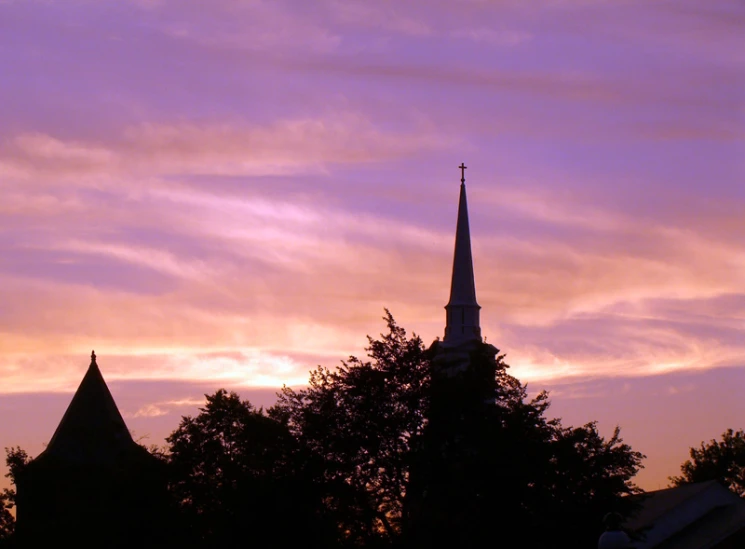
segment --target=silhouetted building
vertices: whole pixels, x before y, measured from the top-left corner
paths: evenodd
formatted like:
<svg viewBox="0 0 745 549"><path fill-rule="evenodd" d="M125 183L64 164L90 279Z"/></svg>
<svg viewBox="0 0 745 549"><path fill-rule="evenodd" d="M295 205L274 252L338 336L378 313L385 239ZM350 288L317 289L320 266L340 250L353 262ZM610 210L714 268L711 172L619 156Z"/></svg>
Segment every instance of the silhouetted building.
<svg viewBox="0 0 745 549"><path fill-rule="evenodd" d="M738 549L745 547L745 501L716 481L708 481L649 492L641 496L642 502L640 509L626 522L625 527L630 531L639 535L641 539L632 543L635 549Z"/></svg>
<svg viewBox="0 0 745 549"><path fill-rule="evenodd" d="M432 361L429 420L425 433L421 460L412 470L412 490L407 537L413 547L437 545L470 546L493 535L479 529L494 527L494 517L488 515L494 510L483 507L488 495L494 489L493 478L483 478L482 471L495 468L483 462L495 452L487 446L495 444L496 438L490 435L496 411L496 391L497 349L482 340L479 316L481 307L477 304L464 172L462 172L457 219L450 297L446 307L446 326L443 340L436 340L429 349Z"/></svg>
<svg viewBox="0 0 745 549"><path fill-rule="evenodd" d="M441 379L449 385L453 384L448 379L455 378L464 373L467 369L475 367L473 353L493 361L499 351L494 346L484 343L481 335L480 318L481 305L477 304L466 191L464 174L461 180L455 242L450 295L446 310L446 325L443 340L434 342L431 348L434 357L433 376L437 379ZM493 393L494 381L492 374L490 383L486 378L481 380L486 383L479 388L489 394ZM465 166L460 167L465 171Z"/></svg>
<svg viewBox="0 0 745 549"><path fill-rule="evenodd" d="M92 353L90 366L46 449L23 470L17 482L17 534L20 547L41 547L49 543L62 546L113 548L162 546L165 534L166 486L162 463L133 440L96 363L96 355Z"/></svg>
<svg viewBox="0 0 745 549"><path fill-rule="evenodd" d="M460 188L459 203L457 221L450 296L446 309L446 324L443 344L449 347L454 347L473 342L481 341L480 316L480 308L476 299L475 281L472 254L465 182L463 177Z"/></svg>

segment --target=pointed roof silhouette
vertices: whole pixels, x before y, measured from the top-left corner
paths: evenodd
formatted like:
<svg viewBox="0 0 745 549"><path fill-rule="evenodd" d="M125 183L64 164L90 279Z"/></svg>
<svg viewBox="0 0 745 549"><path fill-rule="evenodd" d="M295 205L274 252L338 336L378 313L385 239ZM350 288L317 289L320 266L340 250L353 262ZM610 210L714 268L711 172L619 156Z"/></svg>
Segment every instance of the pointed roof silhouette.
<svg viewBox="0 0 745 549"><path fill-rule="evenodd" d="M460 191L453 265L450 298L447 306L471 306L478 307L476 299L473 264L465 183L461 182Z"/></svg>
<svg viewBox="0 0 745 549"><path fill-rule="evenodd" d="M92 353L90 366L49 443L46 448L34 461L61 460L67 462L104 465L112 465L131 459L146 459L151 457L147 451L133 440L97 365L95 353Z"/></svg>

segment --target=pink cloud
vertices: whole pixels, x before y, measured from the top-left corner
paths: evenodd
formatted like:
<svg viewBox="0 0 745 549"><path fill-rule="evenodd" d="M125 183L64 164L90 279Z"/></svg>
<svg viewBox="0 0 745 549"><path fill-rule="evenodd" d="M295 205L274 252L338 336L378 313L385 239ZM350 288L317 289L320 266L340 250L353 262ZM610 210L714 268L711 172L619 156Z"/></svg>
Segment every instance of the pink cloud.
<svg viewBox="0 0 745 549"><path fill-rule="evenodd" d="M148 124L127 128L116 141L109 143L66 141L44 134L22 134L8 141L0 150L0 170L6 177L32 181L37 184L45 179L57 181L74 179L80 184L101 185L117 186L116 175L143 176L181 174L238 175L267 175L324 172L326 164L362 163L406 157L421 150L437 150L448 146L453 140L421 130L396 134L384 132L364 117L353 113L346 113L323 119L282 120L267 126L234 127L230 125Z"/></svg>

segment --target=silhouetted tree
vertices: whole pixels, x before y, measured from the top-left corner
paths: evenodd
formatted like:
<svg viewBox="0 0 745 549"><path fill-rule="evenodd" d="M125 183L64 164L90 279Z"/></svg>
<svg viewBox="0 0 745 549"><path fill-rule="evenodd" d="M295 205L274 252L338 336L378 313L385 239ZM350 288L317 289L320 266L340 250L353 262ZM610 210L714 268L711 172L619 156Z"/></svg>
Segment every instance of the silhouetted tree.
<svg viewBox="0 0 745 549"><path fill-rule="evenodd" d="M13 495L11 491L5 488L0 494L0 548L9 547L15 528L15 520L11 510L13 507Z"/></svg>
<svg viewBox="0 0 745 549"><path fill-rule="evenodd" d="M226 543L256 539L271 539L274 547L289 547L304 543L312 546L325 542L320 502L313 484L313 476L306 471L307 465L287 427L234 394L221 389L212 395L206 395L207 402L196 417L183 417L179 426L167 439L172 476L171 489L180 506L193 543L197 546L216 547Z"/></svg>
<svg viewBox="0 0 745 549"><path fill-rule="evenodd" d="M434 444L426 440L420 460L426 464L424 476L428 478L423 487L428 499L437 498L422 506L432 509L412 536L415 546L440 542L462 545L476 545L499 528L520 531L524 546L550 546L556 544L577 547L594 547L600 534L603 514L614 509L627 514L634 505L633 500L622 496L640 492L631 480L639 469L644 456L622 442L619 429L607 440L599 434L595 422L579 427L564 427L559 419L547 419L546 414L550 404L545 390L529 399L527 387L507 373L503 355L493 356L494 350L483 344L476 346L470 357L470 367L457 378L437 376L429 413L432 428L424 432L434 438ZM497 383L488 383L483 377L490 372Z"/></svg>
<svg viewBox="0 0 745 549"><path fill-rule="evenodd" d="M721 440L712 439L708 443L702 442L698 448L690 447L690 459L685 461L681 466L681 475L670 477L672 484L676 486L691 483L712 480L717 480L741 497L745 497L745 431L729 429L721 435Z"/></svg>
<svg viewBox="0 0 745 549"><path fill-rule="evenodd" d="M426 422L425 415L429 385L428 362L421 339L415 335L409 339L404 329L396 324L390 312L386 311L387 332L378 341L368 337L370 362L352 356L337 369L319 367L311 372L308 389L295 391L285 386L280 393L278 404L269 411L271 415L286 421L292 432L323 466L323 479L328 505L335 513L339 525L348 543L367 545L394 540L399 536L410 465L407 460L420 438Z"/></svg>
<svg viewBox="0 0 745 549"><path fill-rule="evenodd" d="M547 447L549 453L547 466L537 468L534 482L540 487L538 500L533 509L533 523L542 527L542 533L546 533L545 543L549 543L553 532L562 536L566 543L572 542L577 547L595 547L602 530L602 518L608 512L618 512L625 517L638 506L638 499L625 497L642 492L631 480L637 473L645 456L634 450L620 438L620 429L617 425L611 437L607 439L599 435L595 421L580 427L562 427L559 421L553 425L551 438Z"/></svg>
<svg viewBox="0 0 745 549"><path fill-rule="evenodd" d="M16 493L15 488L18 476L29 462L30 458L26 452L19 447L6 448L6 464L8 471L5 476L10 479L13 487L9 489L7 488L0 492L0 548L12 547L13 537L15 530L15 518L11 511L15 506Z"/></svg>
<svg viewBox="0 0 745 549"><path fill-rule="evenodd" d="M19 447L11 447L9 448L5 448L6 454L6 465L8 469L8 472L5 476L10 479L12 484L16 486L17 480L22 472L31 460L31 458L26 451Z"/></svg>
<svg viewBox="0 0 745 549"><path fill-rule="evenodd" d="M624 509L631 500L621 497L639 491L630 480L641 466L642 455L621 441L618 429L608 441L600 436L594 423L571 429L545 417L549 404L547 392L528 399L527 388L508 373L502 356L475 353L464 379L433 382L433 356L415 334L410 338L386 310L387 332L378 339L368 338L367 361L352 356L336 370L320 367L311 373L308 388L297 391L284 387L269 414L285 422L295 436L322 465L326 500L348 542L367 546L403 543L442 542L449 536L456 542L474 542L491 537L500 524L524 535L527 545L560 540L577 547L595 546L604 512Z"/></svg>

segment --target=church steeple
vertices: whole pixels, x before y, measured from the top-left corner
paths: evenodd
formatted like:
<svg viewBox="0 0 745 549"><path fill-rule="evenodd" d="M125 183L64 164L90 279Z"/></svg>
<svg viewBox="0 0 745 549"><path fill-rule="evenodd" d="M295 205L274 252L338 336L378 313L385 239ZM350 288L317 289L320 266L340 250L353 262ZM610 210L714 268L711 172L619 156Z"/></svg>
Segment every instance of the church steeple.
<svg viewBox="0 0 745 549"><path fill-rule="evenodd" d="M90 365L71 402L45 450L37 458L38 462L53 459L94 464L113 463L123 459L148 459L147 450L135 443L104 380L97 363L95 352L92 352Z"/></svg>
<svg viewBox="0 0 745 549"><path fill-rule="evenodd" d="M465 165L461 164L461 181L454 254L450 298L446 308L446 325L444 339L444 344L458 344L470 341L481 341L481 334L479 316L480 307L476 300L475 286L465 183Z"/></svg>
<svg viewBox="0 0 745 549"><path fill-rule="evenodd" d="M133 440L99 369L96 354L92 352L90 365L47 447L20 472L16 484L17 521L15 534L19 547L47 547L56 546L121 549L132 547L146 548L169 546L167 542L173 537L169 522L170 512L165 464Z"/></svg>

